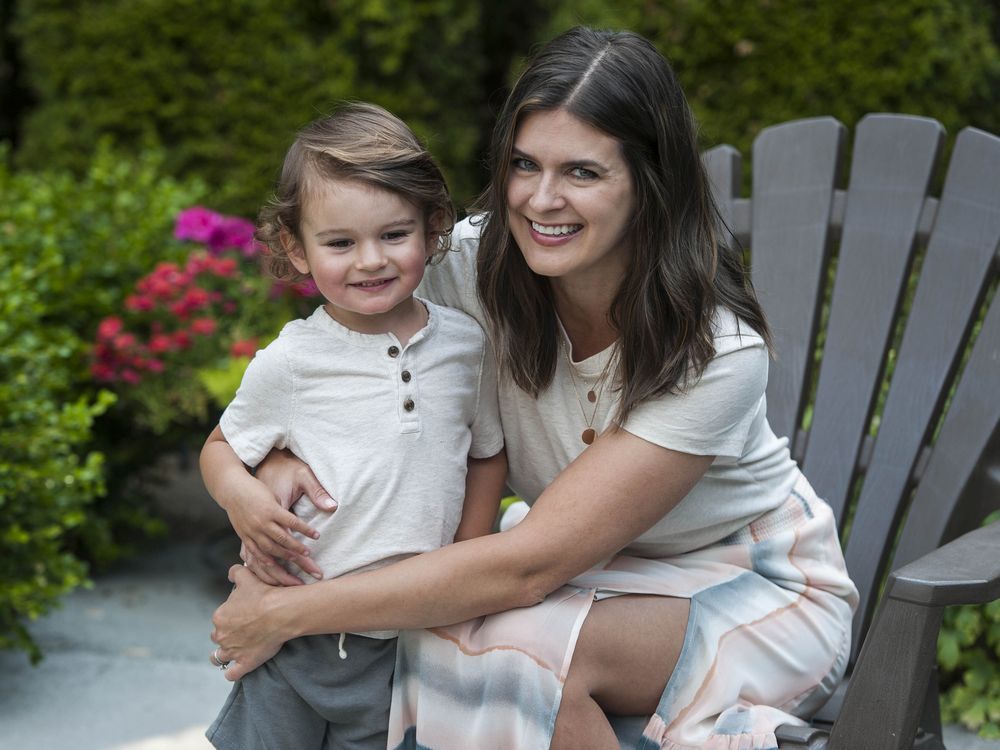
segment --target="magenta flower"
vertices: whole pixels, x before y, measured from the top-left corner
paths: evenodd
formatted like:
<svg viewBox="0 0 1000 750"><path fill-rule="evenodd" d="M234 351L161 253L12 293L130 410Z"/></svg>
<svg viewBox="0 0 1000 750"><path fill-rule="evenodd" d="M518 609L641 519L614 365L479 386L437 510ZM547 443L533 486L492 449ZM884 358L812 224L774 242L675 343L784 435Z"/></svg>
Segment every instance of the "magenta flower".
<svg viewBox="0 0 1000 750"><path fill-rule="evenodd" d="M223 216L204 207L194 206L179 213L175 224L174 235L176 239L184 239L204 243L208 241L213 232L224 220Z"/></svg>
<svg viewBox="0 0 1000 750"><path fill-rule="evenodd" d="M220 217L220 221L212 228L205 242L210 252L216 254L223 252L228 249L238 249L245 255L253 254L254 248L254 223L239 217Z"/></svg>

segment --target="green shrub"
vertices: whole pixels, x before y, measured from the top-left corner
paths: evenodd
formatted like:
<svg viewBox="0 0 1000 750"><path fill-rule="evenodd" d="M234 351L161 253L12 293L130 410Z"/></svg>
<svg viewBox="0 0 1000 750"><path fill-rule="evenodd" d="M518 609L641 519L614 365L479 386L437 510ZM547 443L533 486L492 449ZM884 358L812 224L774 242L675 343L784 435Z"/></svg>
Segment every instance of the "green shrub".
<svg viewBox="0 0 1000 750"><path fill-rule="evenodd" d="M81 339L67 326L48 320L49 301L38 280L57 271L49 264L13 251L9 242L17 227L10 222L0 222L2 272L0 276L0 648L22 647L36 661L41 655L24 624L49 610L60 595L85 581L85 564L67 550L67 535L84 524L94 500L104 492L101 454L86 451L94 417L102 412L112 397L105 393L93 398L76 396L74 385L83 351Z"/></svg>
<svg viewBox="0 0 1000 750"><path fill-rule="evenodd" d="M963 606L946 608L937 647L942 688L941 703L943 720L961 724L987 738L1000 740L1000 600L981 606ZM1000 512L991 515L986 522L1000 522Z"/></svg>
<svg viewBox="0 0 1000 750"><path fill-rule="evenodd" d="M850 127L867 112L888 111L935 117L952 133L969 124L994 132L1000 131L1000 113L994 98L1000 82L1000 53L991 35L994 9L984 0L904 0L892 3L873 3L866 0L838 0L825 2L717 0L671 0L655 4L631 0L611 5L599 0L579 2L548 0L552 16L536 38L543 40L577 22L612 28L628 28L648 36L673 63L703 129L707 146L725 141L747 155L754 136L764 126L804 117L832 115Z"/></svg>
<svg viewBox="0 0 1000 750"><path fill-rule="evenodd" d="M185 248L171 236L174 217L182 208L196 201L201 189L194 185L183 185L162 175L162 155L149 153L136 160L123 160L105 144L98 146L82 178L61 171L12 172L0 153L0 243L5 304L30 306L31 316L4 334L23 351L19 359L6 360L14 373L24 370L32 347L39 349L24 389L37 388L39 420L43 403L52 415L63 414L66 429L76 424L64 440L62 451L75 445L80 466L96 470L86 457L95 451L104 454L107 494L90 502L85 515L72 524L71 531L55 539L64 551L102 564L120 555L137 532L153 531L159 526L140 499L126 488L130 477L140 468L146 467L162 448L152 437L137 433L131 415L118 404L111 405L97 422L84 431L86 405L98 401L83 352L93 339L100 320L119 308L131 287L157 260L182 258ZM0 534L6 533L15 519L0 514ZM14 410L18 400L12 391L3 408Z"/></svg>
<svg viewBox="0 0 1000 750"><path fill-rule="evenodd" d="M165 166L172 175L199 175L213 188L212 207L252 217L269 192L294 131L342 98L371 99L393 110L430 141L460 196L470 191L469 169L474 169L480 96L475 81L481 62L474 32L479 22L478 5L460 0L429 0L418 3L388 4L380 0L345 0L335 3L298 0L21 0L13 30L21 43L25 81L39 102L24 123L18 163L32 168L55 164L82 171L91 142L105 134L134 152L152 138L170 153Z"/></svg>

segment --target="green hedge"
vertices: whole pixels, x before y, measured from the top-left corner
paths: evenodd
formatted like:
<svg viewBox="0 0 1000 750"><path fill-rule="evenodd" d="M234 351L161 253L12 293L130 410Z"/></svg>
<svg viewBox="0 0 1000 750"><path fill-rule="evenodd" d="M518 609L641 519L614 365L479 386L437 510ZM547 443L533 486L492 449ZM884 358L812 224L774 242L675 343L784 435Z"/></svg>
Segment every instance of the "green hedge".
<svg viewBox="0 0 1000 750"><path fill-rule="evenodd" d="M473 32L480 22L477 4L456 0L393 4L375 0L341 0L336 3L272 0L20 0L13 30L21 44L25 81L40 102L25 120L17 163L32 168L63 166L81 172L94 139L107 134L135 153L150 143L161 143L168 153L166 169L176 176L200 175L214 189L209 204L218 210L252 217L272 187L283 155L296 129L344 98L373 99L398 113L432 144L460 196L472 191L467 166L475 161L480 99L464 96L482 63Z"/></svg>
<svg viewBox="0 0 1000 750"><path fill-rule="evenodd" d="M850 127L868 112L898 112L935 117L953 134L968 124L1000 133L1000 114L995 93L1000 87L1000 53L990 25L997 22L995 6L985 0L901 0L892 3L855 0L745 2L741 0L668 0L658 3L630 0L620 2L547 0L551 13L549 24L534 34L540 41L576 22L634 30L653 39L675 67L700 122L706 144L730 143L747 155L753 138L762 127L797 118L832 114Z"/></svg>
<svg viewBox="0 0 1000 750"><path fill-rule="evenodd" d="M113 559L158 523L137 496L124 492L128 475L149 462L158 446L137 439L129 419L90 381L87 356L99 319L120 308L126 293L157 258L179 257L183 247L170 236L175 214L198 198L200 187L182 185L162 175L162 156L151 154L135 162L122 160L105 145L98 145L84 175L78 178L61 171L11 172L5 153L0 152L0 358L0 536L0 647L19 646L38 656L23 623L49 609L60 594L83 581L87 561L102 563Z"/></svg>
<svg viewBox="0 0 1000 750"><path fill-rule="evenodd" d="M107 394L93 398L74 396L73 379L83 352L82 341L67 327L46 322L47 297L39 290L39 277L58 272L50 263L26 259L8 251L6 242L17 227L9 222L1 222L3 271L0 275L0 519L0 648L18 647L27 650L34 661L41 656L23 624L49 610L61 594L83 582L86 569L81 561L67 551L67 535L85 524L87 510L103 491L102 455L84 450L91 436L92 421L108 404Z"/></svg>

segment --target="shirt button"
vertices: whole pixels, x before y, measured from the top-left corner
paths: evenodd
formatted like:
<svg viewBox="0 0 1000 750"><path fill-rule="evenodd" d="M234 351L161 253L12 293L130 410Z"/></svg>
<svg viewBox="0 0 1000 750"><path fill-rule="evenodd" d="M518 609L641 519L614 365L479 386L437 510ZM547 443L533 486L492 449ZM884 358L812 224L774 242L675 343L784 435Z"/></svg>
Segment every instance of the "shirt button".
<svg viewBox="0 0 1000 750"><path fill-rule="evenodd" d="M387 352L389 357L395 358L399 355L400 351L399 347L393 345L389 347Z"/></svg>
<svg viewBox="0 0 1000 750"><path fill-rule="evenodd" d="M411 399L406 399L403 404L404 411L411 412L415 407L415 402Z"/></svg>
<svg viewBox="0 0 1000 750"><path fill-rule="evenodd" d="M411 378L411 373L408 371L404 370L401 374L401 378L403 382L410 382Z"/></svg>

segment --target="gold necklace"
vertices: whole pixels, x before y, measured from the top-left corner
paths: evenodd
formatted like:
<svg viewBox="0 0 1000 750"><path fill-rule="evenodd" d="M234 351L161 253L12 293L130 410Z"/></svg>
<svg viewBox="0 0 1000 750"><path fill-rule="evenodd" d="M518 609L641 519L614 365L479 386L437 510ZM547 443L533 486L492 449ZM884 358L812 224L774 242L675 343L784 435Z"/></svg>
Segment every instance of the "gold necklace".
<svg viewBox="0 0 1000 750"><path fill-rule="evenodd" d="M581 434L581 438L584 444L591 445L596 438L597 434L593 426L599 406L599 400L603 392L603 387L608 371L607 363L593 389L587 391L587 400L594 405L591 414L588 418L580 393L574 371L574 367L570 354L570 346L564 343L563 348L569 372L573 386L573 390L580 408L586 427Z"/></svg>

